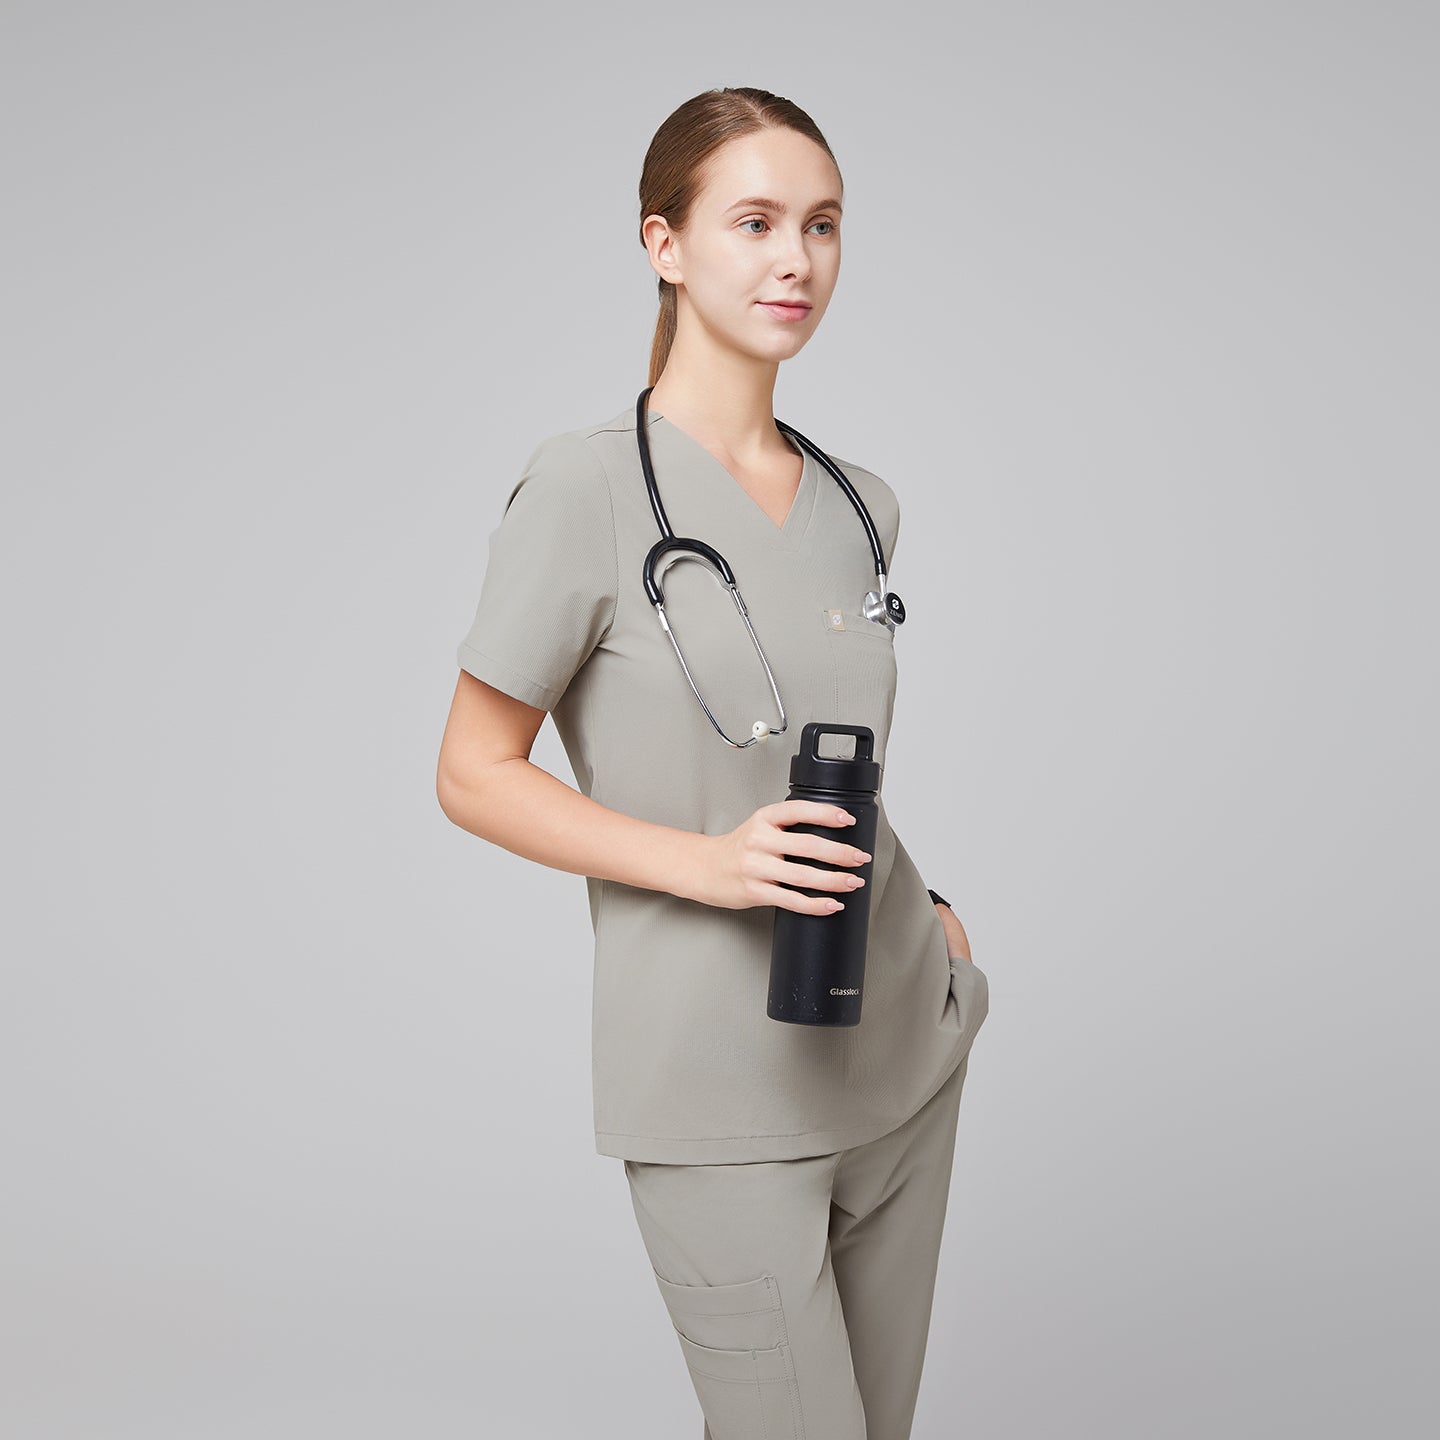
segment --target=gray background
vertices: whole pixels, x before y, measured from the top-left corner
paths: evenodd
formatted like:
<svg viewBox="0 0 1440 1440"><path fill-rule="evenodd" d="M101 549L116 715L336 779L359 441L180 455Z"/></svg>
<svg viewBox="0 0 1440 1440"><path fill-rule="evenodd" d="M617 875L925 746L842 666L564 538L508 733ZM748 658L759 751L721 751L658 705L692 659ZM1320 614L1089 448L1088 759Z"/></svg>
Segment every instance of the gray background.
<svg viewBox="0 0 1440 1440"><path fill-rule="evenodd" d="M993 997L970 1067L916 1437L1410 1436L1434 1432L1419 1374L1435 1352L1435 1031L1436 15L1431 6L1222 3L1201 5L577 7L402 4L3 5L6 933L0 1032L0 1432L27 1440L700 1435L699 1411L644 1255L619 1162L593 1154L589 1088L590 926L581 879L525 862L448 824L432 790L440 733L501 501L539 438L614 415L643 387L655 300L634 206L644 147L673 106L706 87L754 83L797 99L826 131L846 178L845 261L830 313L777 385L776 414L894 485L904 511L893 581L910 608L885 796L898 833L966 923ZM534 759L573 780L548 721Z"/></svg>

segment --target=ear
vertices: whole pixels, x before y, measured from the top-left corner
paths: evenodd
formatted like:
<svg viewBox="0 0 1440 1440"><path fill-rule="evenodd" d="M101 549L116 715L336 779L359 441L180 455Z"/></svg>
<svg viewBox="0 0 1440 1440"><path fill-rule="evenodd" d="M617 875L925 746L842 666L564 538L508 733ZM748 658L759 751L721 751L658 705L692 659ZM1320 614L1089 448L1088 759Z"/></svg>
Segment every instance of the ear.
<svg viewBox="0 0 1440 1440"><path fill-rule="evenodd" d="M660 277L673 285L682 284L683 280L679 265L678 240L662 215L647 215L642 225L642 236L653 268Z"/></svg>

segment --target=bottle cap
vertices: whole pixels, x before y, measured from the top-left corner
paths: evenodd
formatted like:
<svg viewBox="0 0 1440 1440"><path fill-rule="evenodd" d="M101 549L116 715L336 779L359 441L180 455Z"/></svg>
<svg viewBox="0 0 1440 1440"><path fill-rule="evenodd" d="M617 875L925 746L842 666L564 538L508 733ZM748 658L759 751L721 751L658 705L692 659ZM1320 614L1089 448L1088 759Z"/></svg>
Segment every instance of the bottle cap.
<svg viewBox="0 0 1440 1440"><path fill-rule="evenodd" d="M800 747L790 763L790 783L796 785L833 790L876 793L880 787L882 765L873 759L874 735L870 727L823 722L809 722L802 727ZM855 737L854 758L820 756L818 749L821 734L847 735Z"/></svg>

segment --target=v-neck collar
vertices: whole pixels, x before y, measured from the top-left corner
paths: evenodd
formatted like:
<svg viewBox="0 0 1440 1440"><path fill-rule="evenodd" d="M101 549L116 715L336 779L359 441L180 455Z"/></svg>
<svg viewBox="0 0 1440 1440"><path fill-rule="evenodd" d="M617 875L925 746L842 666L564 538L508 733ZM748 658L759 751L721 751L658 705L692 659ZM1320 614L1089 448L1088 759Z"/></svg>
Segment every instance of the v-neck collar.
<svg viewBox="0 0 1440 1440"><path fill-rule="evenodd" d="M768 534L772 542L784 548L797 548L807 530L814 511L817 491L816 463L808 451L785 435L786 444L802 455L802 475L794 498L783 523L778 526L728 469L700 442L657 410L647 409L649 420L663 422L669 432L694 451L711 467L711 472L737 496L743 509L752 514L759 527Z"/></svg>

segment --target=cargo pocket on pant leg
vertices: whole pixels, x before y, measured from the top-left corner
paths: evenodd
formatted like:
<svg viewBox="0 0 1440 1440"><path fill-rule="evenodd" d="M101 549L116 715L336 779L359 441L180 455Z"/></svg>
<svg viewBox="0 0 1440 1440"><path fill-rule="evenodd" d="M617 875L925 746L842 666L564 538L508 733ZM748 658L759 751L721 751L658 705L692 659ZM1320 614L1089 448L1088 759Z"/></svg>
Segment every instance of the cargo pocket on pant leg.
<svg viewBox="0 0 1440 1440"><path fill-rule="evenodd" d="M710 1286L677 1284L654 1272L713 1440L805 1440L798 1388L778 1284L773 1274L732 1284Z"/></svg>

